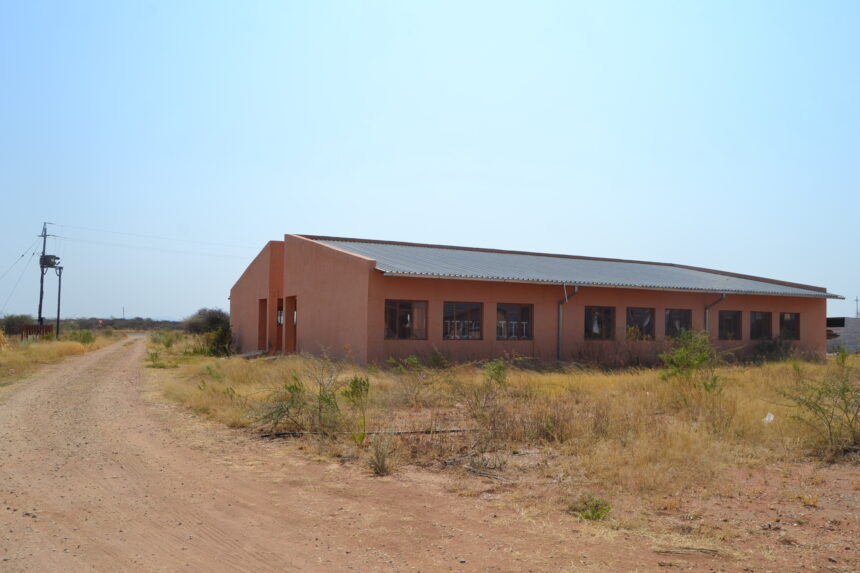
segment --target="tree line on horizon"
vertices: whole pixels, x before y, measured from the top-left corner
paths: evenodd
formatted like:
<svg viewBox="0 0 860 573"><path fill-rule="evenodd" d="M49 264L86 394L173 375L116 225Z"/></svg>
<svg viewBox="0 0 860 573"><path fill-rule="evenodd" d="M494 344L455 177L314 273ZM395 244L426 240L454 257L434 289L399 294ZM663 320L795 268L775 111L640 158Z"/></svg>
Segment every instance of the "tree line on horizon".
<svg viewBox="0 0 860 573"><path fill-rule="evenodd" d="M185 330L192 333L202 333L216 330L221 326L229 328L229 315L221 309L203 308L181 321L152 319L140 317L126 318L111 317L107 318L92 317L68 318L60 320L60 330L100 330L104 329L125 330L142 330L147 331L167 329L180 330ZM37 324L36 319L30 314L11 314L0 317L0 328L8 335L15 335L20 334L23 326ZM54 325L55 321L47 318L44 323Z"/></svg>

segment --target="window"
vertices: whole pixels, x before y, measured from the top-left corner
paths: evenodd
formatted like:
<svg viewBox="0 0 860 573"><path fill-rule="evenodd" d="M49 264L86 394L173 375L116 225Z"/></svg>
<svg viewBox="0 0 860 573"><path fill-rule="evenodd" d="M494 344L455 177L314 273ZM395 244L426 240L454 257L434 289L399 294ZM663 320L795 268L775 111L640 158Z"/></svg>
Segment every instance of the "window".
<svg viewBox="0 0 860 573"><path fill-rule="evenodd" d="M688 309L666 309L665 314L665 335L671 337L678 337L683 331L692 330L692 311Z"/></svg>
<svg viewBox="0 0 860 573"><path fill-rule="evenodd" d="M585 307L585 338L592 340L608 340L614 338L614 323L615 307Z"/></svg>
<svg viewBox="0 0 860 573"><path fill-rule="evenodd" d="M650 308L636 308L628 307L626 316L627 338L632 339L654 339L654 309Z"/></svg>
<svg viewBox="0 0 860 573"><path fill-rule="evenodd" d="M533 336L533 326L532 321L533 309L533 305L527 304L517 304L499 303L497 306L497 339L502 340L531 340Z"/></svg>
<svg viewBox="0 0 860 573"><path fill-rule="evenodd" d="M718 338L721 340L741 340L742 336L741 331L741 311L719 311L718 320Z"/></svg>
<svg viewBox="0 0 860 573"><path fill-rule="evenodd" d="M800 318L799 313L780 313L780 338L784 340L800 340Z"/></svg>
<svg viewBox="0 0 860 573"><path fill-rule="evenodd" d="M427 301L420 301L385 300L385 339L427 339Z"/></svg>
<svg viewBox="0 0 860 573"><path fill-rule="evenodd" d="M772 312L751 311L750 314L750 340L768 340L772 338Z"/></svg>
<svg viewBox="0 0 860 573"><path fill-rule="evenodd" d="M482 303L458 302L445 302L443 316L443 339L458 340L480 340L482 336Z"/></svg>

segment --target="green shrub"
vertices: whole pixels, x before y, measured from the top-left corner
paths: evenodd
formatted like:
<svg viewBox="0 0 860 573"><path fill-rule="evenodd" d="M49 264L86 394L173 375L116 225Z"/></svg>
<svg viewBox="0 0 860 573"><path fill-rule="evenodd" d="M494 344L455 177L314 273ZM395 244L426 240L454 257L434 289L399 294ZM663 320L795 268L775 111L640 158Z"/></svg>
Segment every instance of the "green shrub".
<svg viewBox="0 0 860 573"><path fill-rule="evenodd" d="M606 518L612 509L611 505L605 500L599 497L587 493L568 506L568 512L572 513L586 520L600 521Z"/></svg>
<svg viewBox="0 0 860 573"><path fill-rule="evenodd" d="M228 356L232 353L233 345L233 338L229 324L228 325L219 327L214 331L205 334L207 345L206 353L211 356Z"/></svg>
<svg viewBox="0 0 860 573"><path fill-rule="evenodd" d="M342 383L340 379L341 365L329 359L307 357L305 369L302 378L293 373L292 381L270 392L268 397L257 413L256 420L270 427L272 431L285 426L289 431L308 431L332 435L341 429L343 420L337 398Z"/></svg>
<svg viewBox="0 0 860 573"><path fill-rule="evenodd" d="M795 415L795 419L813 428L817 433L826 451L831 454L840 454L860 450L860 377L855 369L847 365L848 353L843 350L837 354L835 364L821 376L816 378L807 375L798 363L794 364L794 384L790 389L780 391L781 395L791 401L799 410L799 414Z"/></svg>
<svg viewBox="0 0 860 573"><path fill-rule="evenodd" d="M717 353L706 332L684 331L673 340L673 349L659 356L666 367L660 375L665 380L676 379L688 388L699 387L709 392L714 392L718 390L719 382L715 372L718 362Z"/></svg>
<svg viewBox="0 0 860 573"><path fill-rule="evenodd" d="M257 421L269 427L271 432L286 426L292 431L306 431L306 420L308 400L304 385L295 375L293 381L285 384L281 387L270 392L268 398L259 408L256 417Z"/></svg>
<svg viewBox="0 0 860 573"><path fill-rule="evenodd" d="M66 339L84 344L92 344L95 340L95 336L92 331L88 330L75 330L67 333L65 336Z"/></svg>
<svg viewBox="0 0 860 573"><path fill-rule="evenodd" d="M150 338L154 343L162 345L168 352L173 346L182 336L179 332L167 329L161 329L150 334Z"/></svg>
<svg viewBox="0 0 860 573"><path fill-rule="evenodd" d="M353 439L357 445L361 446L364 442L366 437L366 415L368 404L370 382L367 377L353 376L350 380L348 386L342 390L342 394L350 405L352 412L354 421L352 435Z"/></svg>
<svg viewBox="0 0 860 573"><path fill-rule="evenodd" d="M507 362L501 359L496 359L486 363L483 367L484 379L489 383L495 384L502 388L506 387L508 367Z"/></svg>

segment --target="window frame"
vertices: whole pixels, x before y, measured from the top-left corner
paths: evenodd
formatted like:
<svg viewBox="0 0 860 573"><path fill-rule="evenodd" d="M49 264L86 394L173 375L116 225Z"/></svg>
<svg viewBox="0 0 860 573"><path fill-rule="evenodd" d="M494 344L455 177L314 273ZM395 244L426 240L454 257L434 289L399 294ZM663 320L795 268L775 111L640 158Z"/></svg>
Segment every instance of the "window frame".
<svg viewBox="0 0 860 573"><path fill-rule="evenodd" d="M484 312L484 303L472 301L444 301L442 312L442 340L449 341L470 341L483 340ZM457 315L456 305L477 305L477 311L479 327L478 328L478 337L467 336L465 337L449 337L448 334L451 328L446 329L446 322L450 322L450 319L446 319L446 315L450 304L454 306L454 314ZM468 330L471 334L472 329ZM474 318L471 319L474 323Z"/></svg>
<svg viewBox="0 0 860 573"><path fill-rule="evenodd" d="M425 300L401 299L385 299L384 304L384 318L383 325L384 335L384 340L428 340L429 301ZM424 320L423 336L413 336L415 330L414 326L410 326L410 337L399 336L401 330L400 321L401 312L404 312L400 305L405 303L412 305L417 303L423 304ZM389 336L389 303L395 303L395 325L394 336ZM415 308L409 310L416 313Z"/></svg>
<svg viewBox="0 0 860 573"><path fill-rule="evenodd" d="M668 337L675 338L681 335L685 331L690 331L693 329L692 324L692 317L693 319L692 309L666 308L664 312L665 319L664 328L664 335ZM676 333L670 333L670 330L674 330L674 327L670 328L672 313L684 313L687 327L681 329Z"/></svg>
<svg viewBox="0 0 860 573"><path fill-rule="evenodd" d="M769 311L750 311L749 318L750 340L773 340L773 313ZM762 333L754 332L754 330L756 323L755 315L766 315L765 328L766 332Z"/></svg>
<svg viewBox="0 0 860 573"><path fill-rule="evenodd" d="M625 334L628 339L645 340L654 340L656 333L656 326L655 321L656 313L656 309L652 307L626 307L625 318L625 325L626 329ZM637 311L646 311L650 312L650 332L644 332L638 328L638 325L631 325L631 313ZM631 328L637 328L639 331L639 336L631 336Z"/></svg>
<svg viewBox="0 0 860 573"><path fill-rule="evenodd" d="M743 333L743 313L739 310L720 310L718 313L718 340L735 341L740 341L744 339L742 337ZM723 316L732 313L737 319L737 324L734 330L737 334L737 336L724 336L724 328L723 330L724 321Z"/></svg>
<svg viewBox="0 0 860 573"><path fill-rule="evenodd" d="M780 340L799 341L801 337L801 318L799 312L780 312L779 327ZM794 316L796 332L791 337L785 336L786 330L786 326L785 324L787 316Z"/></svg>
<svg viewBox="0 0 860 573"><path fill-rule="evenodd" d="M612 306L598 306L585 306L584 313L584 336L585 340L594 340L599 341L615 339L615 318L616 307ZM608 326L606 334L601 333L598 335L593 334L593 329L590 329L589 318L594 312L598 312L602 320L601 325ZM606 320L606 315L608 313L608 320Z"/></svg>
<svg viewBox="0 0 860 573"><path fill-rule="evenodd" d="M534 304L526 303L504 303L500 302L496 304L496 340L511 341L530 341L534 340ZM528 308L529 321L527 323L527 336L516 337L504 336L499 335L500 330L499 327L499 314L502 306L509 307L516 307L518 319L522 316L521 312L523 308ZM523 320L515 321L506 321L504 322L518 322L522 324Z"/></svg>

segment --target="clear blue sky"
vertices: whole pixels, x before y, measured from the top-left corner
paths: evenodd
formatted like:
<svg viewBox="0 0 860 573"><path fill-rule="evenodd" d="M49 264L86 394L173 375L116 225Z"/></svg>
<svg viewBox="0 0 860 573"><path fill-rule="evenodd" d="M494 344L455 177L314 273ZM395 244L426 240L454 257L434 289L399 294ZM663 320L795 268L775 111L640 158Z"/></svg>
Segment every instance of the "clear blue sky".
<svg viewBox="0 0 860 573"><path fill-rule="evenodd" d="M288 233L324 234L675 262L820 285L849 299L829 303L829 315L854 315L854 296L860 294L860 33L860 3L776 1L490 2L52 2L3 0L0 20L0 275L0 313L37 313L38 260L28 260L42 221L52 221L49 252L63 256L63 316L130 316L181 318L204 306L228 308L229 289L264 243ZM47 316L55 314L56 276L47 280Z"/></svg>

